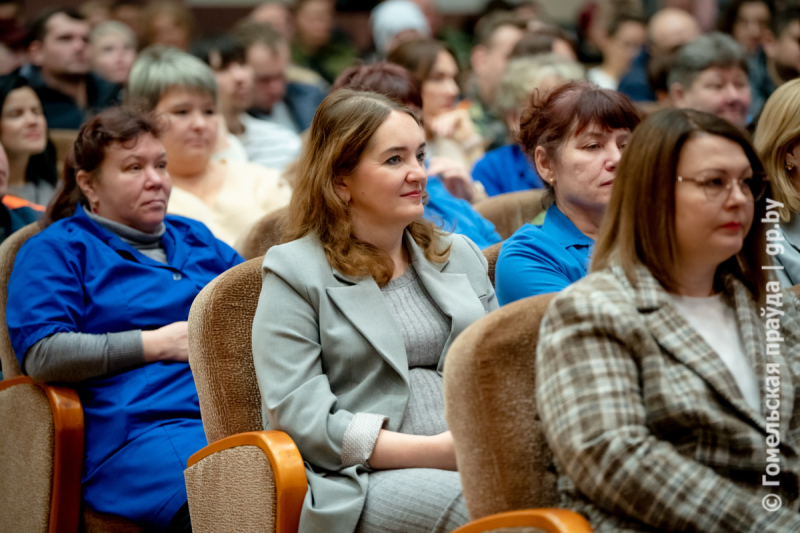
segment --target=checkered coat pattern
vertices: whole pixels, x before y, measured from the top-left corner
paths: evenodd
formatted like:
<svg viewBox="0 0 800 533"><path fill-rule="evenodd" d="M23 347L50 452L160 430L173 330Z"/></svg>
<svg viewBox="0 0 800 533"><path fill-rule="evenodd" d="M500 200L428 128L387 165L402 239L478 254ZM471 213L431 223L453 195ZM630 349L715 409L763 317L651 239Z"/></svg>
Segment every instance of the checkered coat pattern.
<svg viewBox="0 0 800 533"><path fill-rule="evenodd" d="M726 365L676 309L670 297L644 266L637 267L634 287L618 265L591 274L559 294L550 305L542 323L536 361L537 374L536 401L545 434L556 459L562 506L585 515L597 533L626 531L773 532L800 532L798 483L800 479L800 329L800 302L787 292L781 293L784 314L780 319L784 341L778 355L766 355L765 321L746 287L730 275L724 280L724 294L735 310L740 334L760 387L762 403L758 412L747 404ZM780 422L778 428L767 426L767 364L778 364L780 383L778 387ZM779 477L780 486L762 486L762 476L766 474L768 428L779 431ZM771 492L782 498L782 509L766 512L761 499Z"/></svg>

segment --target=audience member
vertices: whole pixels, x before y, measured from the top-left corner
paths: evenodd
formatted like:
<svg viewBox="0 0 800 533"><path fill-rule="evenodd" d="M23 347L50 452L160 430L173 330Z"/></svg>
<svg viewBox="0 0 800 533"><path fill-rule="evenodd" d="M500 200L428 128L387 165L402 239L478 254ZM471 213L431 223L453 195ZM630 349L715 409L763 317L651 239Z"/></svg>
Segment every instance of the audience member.
<svg viewBox="0 0 800 533"><path fill-rule="evenodd" d="M615 16L611 20L605 35L600 44L603 60L601 64L587 71L587 79L602 88L614 90L618 88L620 80L629 70L632 63L641 52L646 39L646 28L644 19L638 16L623 13Z"/></svg>
<svg viewBox="0 0 800 533"><path fill-rule="evenodd" d="M9 236L16 231L27 225L37 221L42 216L43 207L33 204L23 199L7 194L9 178L9 164L6 153L3 146L0 142L0 244Z"/></svg>
<svg viewBox="0 0 800 533"><path fill-rule="evenodd" d="M399 65L410 71L421 85L423 122L426 132L428 154L432 156L444 156L457 161L466 168L471 168L474 163L484 155L484 140L477 132L468 110L464 104L456 105L460 91L456 79L458 75L458 67L452 54L439 42L432 40L413 40L402 44L389 55L388 61ZM481 191L467 190L464 198L470 202L486 194Z"/></svg>
<svg viewBox="0 0 800 533"><path fill-rule="evenodd" d="M627 531L713 531L781 533L800 530L800 516L793 507L764 509L770 501L793 501L797 485L798 458L796 453L799 418L792 415L797 404L800 337L797 297L782 291L763 266L768 264L763 218L767 212L761 162L742 131L720 117L691 110L668 109L649 116L634 133L619 168L612 196L593 256L591 274L554 298L543 318L536 355L536 404L545 436L555 458L562 506L585 515L596 533ZM780 319L760 318L767 298L779 301ZM779 432L779 442L770 438L770 427ZM768 468L771 456L781 469ZM780 428L767 424L780 418Z"/></svg>
<svg viewBox="0 0 800 533"><path fill-rule="evenodd" d="M467 236L482 249L497 243L502 240L492 224L482 216L465 200L454 196L447 188L461 188L471 181L468 170L457 163L442 157L425 160L428 177L426 188L427 198L425 205L424 217L440 226L442 230ZM374 64L353 67L343 72L333 85L334 90L345 88L357 91L374 92L386 96L410 109L418 117L422 117L422 101L419 83L406 69L394 64L382 62Z"/></svg>
<svg viewBox="0 0 800 533"><path fill-rule="evenodd" d="M15 19L10 19L0 18L0 75L5 75L13 72L27 62L26 39L28 34L19 25Z"/></svg>
<svg viewBox="0 0 800 533"><path fill-rule="evenodd" d="M173 2L167 2L151 1L142 12L141 16L142 46L146 47L157 44L174 47L184 51L188 50L194 34L195 26L194 18L190 10L181 3Z"/></svg>
<svg viewBox="0 0 800 533"><path fill-rule="evenodd" d="M281 171L298 156L301 146L300 137L293 131L280 125L248 115L246 111L252 106L254 83L253 69L245 63L245 46L232 36L226 35L197 41L192 49L194 55L211 67L215 75L219 96L218 100L220 112L230 133L236 136L241 143L249 160L269 168L277 169Z"/></svg>
<svg viewBox="0 0 800 533"><path fill-rule="evenodd" d="M15 74L0 77L0 142L4 145L7 158L7 192L15 196L36 204L45 205L49 202L54 192L58 177L54 145L48 142L46 122L40 101L25 79Z"/></svg>
<svg viewBox="0 0 800 533"><path fill-rule="evenodd" d="M770 30L774 8L772 0L731 0L719 19L718 31L729 34L739 43L750 56L756 54L761 48Z"/></svg>
<svg viewBox="0 0 800 533"><path fill-rule="evenodd" d="M432 32L424 15L418 6L411 0L386 0L375 7L372 11L370 18L373 40L378 60L382 60L400 44L407 41L422 38L432 38Z"/></svg>
<svg viewBox="0 0 800 533"><path fill-rule="evenodd" d="M738 127L743 128L750 122L748 112L751 101L751 94L748 76L749 65L746 54L739 44L726 34L712 33L701 37L685 45L677 52L667 78L671 100L676 107L693 109L717 115L731 122Z"/></svg>
<svg viewBox="0 0 800 533"><path fill-rule="evenodd" d="M671 54L682 45L695 40L700 34L700 29L696 20L683 9L669 8L664 8L655 13L648 24L648 36L649 46L642 51L632 64L627 74L621 79L618 90L636 102L649 102L656 101L656 96L648 82L648 66L652 58L659 56Z"/></svg>
<svg viewBox="0 0 800 533"><path fill-rule="evenodd" d="M262 3L252 10L249 16L250 21L260 24L268 24L280 33L287 42L290 42L293 37L294 31L292 21L292 15L289 3L283 0L269 0Z"/></svg>
<svg viewBox="0 0 800 533"><path fill-rule="evenodd" d="M11 343L22 368L37 382L69 382L80 394L85 430L81 500L94 511L124 517L148 531L191 532L184 473L188 458L206 444L197 393L188 361L187 321L191 304L202 288L219 274L243 261L231 248L213 237L208 229L194 220L166 215L171 185L164 152L155 120L129 110L114 107L97 115L81 128L60 192L48 208L44 230L29 239L18 253L8 287L7 322Z"/></svg>
<svg viewBox="0 0 800 533"><path fill-rule="evenodd" d="M534 92L523 112L520 127L520 141L526 154L535 164L546 190L543 204L548 208L542 226L526 224L504 243L497 262L495 283L499 302L503 305L533 295L559 291L586 275L591 252L610 197L619 161L632 132L640 120L635 108L628 98L618 92L599 88L586 81L572 81L544 95Z"/></svg>
<svg viewBox="0 0 800 533"><path fill-rule="evenodd" d="M254 82L253 105L249 113L260 119L280 125L297 133L305 131L310 125L317 107L326 95L327 91L322 89L315 81L307 76L300 77L291 73L297 72L298 68L290 64L290 44L280 33L267 24L253 23L246 23L236 28L235 35L246 46L246 63L254 72Z"/></svg>
<svg viewBox="0 0 800 533"><path fill-rule="evenodd" d="M569 38L564 31L554 26L544 25L532 30L528 30L517 43L511 53L509 59L527 56L552 53L560 56L570 61L577 61L577 56L573 45Z"/></svg>
<svg viewBox="0 0 800 533"><path fill-rule="evenodd" d="M89 0L84 2L79 6L78 10L89 24L92 30L99 25L111 19L110 3L106 0Z"/></svg>
<svg viewBox="0 0 800 533"><path fill-rule="evenodd" d="M169 206L169 212L197 219L207 225L218 239L231 244L245 235L252 225L266 214L287 204L292 190L277 171L249 162L227 161L212 161L211 157L216 144L219 128L216 106L218 91L213 71L198 59L175 48L157 46L144 50L132 69L128 90L128 99L155 111L168 124L162 138L168 157L168 169L174 185Z"/></svg>
<svg viewBox="0 0 800 533"><path fill-rule="evenodd" d="M779 268L774 272L785 288L800 284L800 213L800 78L781 85L768 99L756 128L753 141L756 149L762 159L771 187L771 200L779 204L772 209L780 215L780 220L775 219L773 223L780 224L781 239L776 241L781 252L771 257Z"/></svg>
<svg viewBox="0 0 800 533"><path fill-rule="evenodd" d="M778 12L773 20L771 31L767 33L763 45L763 49L750 59L750 81L752 89L752 97L751 112L752 116L757 117L763 107L765 102L778 86L790 80L800 76L800 7L792 7Z"/></svg>
<svg viewBox="0 0 800 533"><path fill-rule="evenodd" d="M467 237L443 234L422 218L425 186L425 137L412 111L381 95L338 89L323 101L312 124L284 231L284 244L271 248L264 259L261 296L253 323L253 355L262 398L265 429L287 431L305 460L309 487L299 519L299 532L325 531L333 533L403 531L450 532L468 521L451 436L445 421L442 372L448 347L467 326L497 307L484 256Z"/></svg>
<svg viewBox="0 0 800 533"><path fill-rule="evenodd" d="M143 35L142 26L142 13L144 9L144 4L143 0L113 0L110 10L112 20L116 20L125 24L134 32L141 43Z"/></svg>
<svg viewBox="0 0 800 533"><path fill-rule="evenodd" d="M484 139L484 149L491 150L505 144L506 129L503 117L496 116L493 111L497 88L508 60L514 48L525 33L525 22L509 12L494 12L481 19L476 27L476 43L471 52L470 59L472 71L466 94L472 103L469 112L477 131Z"/></svg>
<svg viewBox="0 0 800 533"><path fill-rule="evenodd" d="M31 24L29 52L31 63L20 71L37 93L41 101L48 126L55 129L78 129L85 119L97 112L118 102L120 87L104 80L90 71L89 25L80 13L68 8L55 8L44 12Z"/></svg>
<svg viewBox="0 0 800 533"><path fill-rule="evenodd" d="M295 33L291 53L292 62L297 65L308 68L316 72L329 83L333 82L342 71L351 65L356 56L356 51L346 40L343 36L334 32L335 0L297 0L295 5L294 18Z"/></svg>
<svg viewBox="0 0 800 533"><path fill-rule="evenodd" d="M542 95L559 85L571 80L584 79L584 69L576 62L567 60L555 54L543 54L536 56L523 57L510 60L499 86L495 106L497 115L504 117L509 133L508 144L489 152L475 164L472 173L474 179L482 183L488 196L537 188L542 188L543 184L535 169L515 140L519 138L520 114L522 107L530 98L532 93L538 90Z"/></svg>
<svg viewBox="0 0 800 533"><path fill-rule="evenodd" d="M90 35L92 66L95 73L106 80L119 85L126 86L132 66L136 59L138 43L135 33L124 23L117 21L108 21L100 24L93 29Z"/></svg>

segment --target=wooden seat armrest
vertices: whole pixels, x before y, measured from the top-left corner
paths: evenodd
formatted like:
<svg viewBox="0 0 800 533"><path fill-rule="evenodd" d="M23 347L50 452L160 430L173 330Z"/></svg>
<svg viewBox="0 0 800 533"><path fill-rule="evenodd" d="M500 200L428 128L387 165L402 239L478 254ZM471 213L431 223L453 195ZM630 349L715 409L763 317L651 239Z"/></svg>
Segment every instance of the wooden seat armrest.
<svg viewBox="0 0 800 533"><path fill-rule="evenodd" d="M457 529L452 533L481 533L501 528L520 527L535 527L550 533L593 533L593 530L587 520L580 514L564 509L528 509L517 511L498 513L475 520Z"/></svg>
<svg viewBox="0 0 800 533"><path fill-rule="evenodd" d="M34 385L40 388L49 400L54 425L53 476L49 528L49 533L64 532L69 533L78 532L81 498L81 478L83 462L84 440L84 419L80 398L75 390L61 386L39 383L26 375L6 380L0 381L0 391L19 385Z"/></svg>
<svg viewBox="0 0 800 533"><path fill-rule="evenodd" d="M219 440L198 451L188 459L187 469L207 457L219 451L240 446L257 446L266 454L274 473L277 497L276 532L297 531L301 511L307 488L307 480L303 460L298 449L289 435L281 431L254 431L234 435Z"/></svg>

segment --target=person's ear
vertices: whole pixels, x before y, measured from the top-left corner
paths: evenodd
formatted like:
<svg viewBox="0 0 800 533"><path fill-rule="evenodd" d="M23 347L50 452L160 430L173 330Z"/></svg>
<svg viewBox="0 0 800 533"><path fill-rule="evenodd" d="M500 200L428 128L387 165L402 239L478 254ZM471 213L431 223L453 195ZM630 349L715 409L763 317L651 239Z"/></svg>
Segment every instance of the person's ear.
<svg viewBox="0 0 800 533"><path fill-rule="evenodd" d="M552 162L547 155L545 148L541 146L537 146L534 154L535 166L542 180L548 183L552 186L554 186L555 174Z"/></svg>
<svg viewBox="0 0 800 533"><path fill-rule="evenodd" d="M487 60L488 50L486 46L480 44L473 47L470 57L470 61L473 71L480 74L484 70L485 64Z"/></svg>
<svg viewBox="0 0 800 533"><path fill-rule="evenodd" d="M669 93L670 99L675 107L681 108L684 107L685 102L686 98L686 92L685 87L680 83L676 82L671 84L669 88Z"/></svg>
<svg viewBox="0 0 800 533"><path fill-rule="evenodd" d="M28 55L31 63L36 66L41 66L44 61L43 45L42 41L36 40L31 42L28 48Z"/></svg>
<svg viewBox="0 0 800 533"><path fill-rule="evenodd" d="M349 204L351 199L351 194L348 187L345 179L339 178L334 181L334 191L336 194L345 205Z"/></svg>
<svg viewBox="0 0 800 533"><path fill-rule="evenodd" d="M762 47L765 53L768 58L774 58L776 53L777 43L777 38L771 30L766 30L762 37Z"/></svg>
<svg viewBox="0 0 800 533"><path fill-rule="evenodd" d="M787 152L784 159L784 166L787 170L791 170L795 169L800 168L800 142L795 142L790 148Z"/></svg>
<svg viewBox="0 0 800 533"><path fill-rule="evenodd" d="M90 173L84 170L79 170L76 175L76 181L82 192L89 202L90 207L93 212L96 211L96 208L100 201L94 181Z"/></svg>

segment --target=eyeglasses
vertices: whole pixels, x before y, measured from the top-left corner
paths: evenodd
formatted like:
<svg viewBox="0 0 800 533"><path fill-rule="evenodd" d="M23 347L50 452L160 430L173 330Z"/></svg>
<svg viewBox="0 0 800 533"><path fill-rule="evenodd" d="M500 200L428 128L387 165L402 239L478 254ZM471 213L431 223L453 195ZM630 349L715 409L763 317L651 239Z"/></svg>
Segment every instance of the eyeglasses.
<svg viewBox="0 0 800 533"><path fill-rule="evenodd" d="M764 196L769 181L763 173L757 173L752 176L733 179L726 177L716 176L692 178L677 176L677 182L688 181L693 182L705 192L707 199L711 202L724 202L729 196L735 181L745 197L758 201Z"/></svg>

